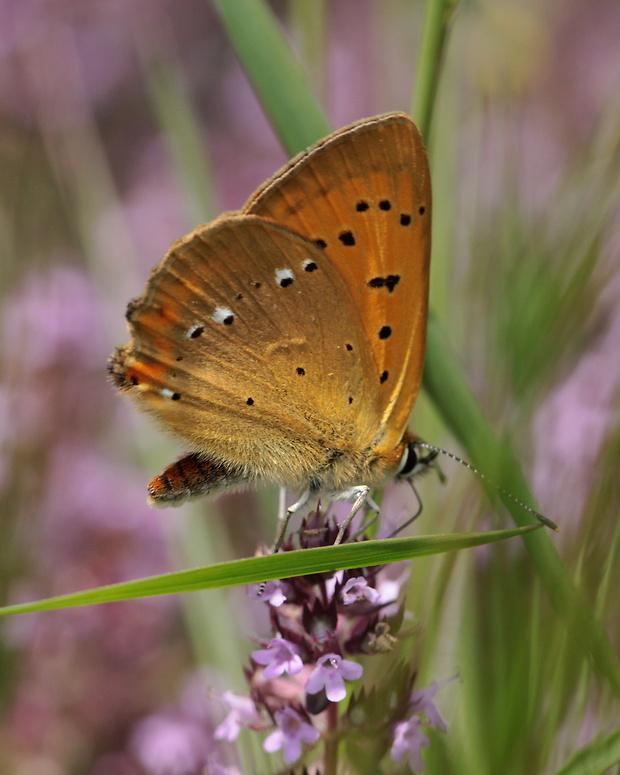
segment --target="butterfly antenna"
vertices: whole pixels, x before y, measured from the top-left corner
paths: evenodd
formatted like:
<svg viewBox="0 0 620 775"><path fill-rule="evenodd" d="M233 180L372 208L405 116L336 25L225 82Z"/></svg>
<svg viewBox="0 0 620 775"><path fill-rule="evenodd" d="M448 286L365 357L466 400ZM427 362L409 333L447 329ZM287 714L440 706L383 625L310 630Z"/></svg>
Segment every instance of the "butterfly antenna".
<svg viewBox="0 0 620 775"><path fill-rule="evenodd" d="M558 526L552 521L539 512L527 505L504 488L496 484L483 473L465 460L452 453L422 441L416 440L416 446L422 447L436 453L440 453L457 462L470 470L482 479L486 481L502 494L529 513L538 521L556 532L560 532Z"/></svg>

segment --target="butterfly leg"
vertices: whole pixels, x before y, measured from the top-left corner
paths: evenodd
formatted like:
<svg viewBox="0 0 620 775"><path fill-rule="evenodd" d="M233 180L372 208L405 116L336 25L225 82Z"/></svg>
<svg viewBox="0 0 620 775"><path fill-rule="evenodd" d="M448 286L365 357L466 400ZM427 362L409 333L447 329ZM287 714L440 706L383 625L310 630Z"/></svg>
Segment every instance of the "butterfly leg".
<svg viewBox="0 0 620 775"><path fill-rule="evenodd" d="M370 488L366 485L360 485L342 491L327 493L326 500L333 501L341 501L354 502L351 510L339 527L339 531L334 545L341 543L345 533L355 516L365 504L376 513L380 513L380 508L370 496ZM291 516L301 510L305 512L313 509L317 498L317 492L308 488L296 502L284 510L282 500L280 510L278 528L274 544L273 552L276 553L282 546Z"/></svg>
<svg viewBox="0 0 620 775"><path fill-rule="evenodd" d="M281 486L279 493L278 526L272 550L274 554L278 552L282 545L291 514L289 512L286 507L286 489Z"/></svg>
<svg viewBox="0 0 620 775"><path fill-rule="evenodd" d="M309 510L313 507L316 500L316 494L313 490L307 489L298 500L286 509L284 509L284 498L281 494L279 522L273 549L273 553L277 553L283 544L286 532L291 516L298 511L302 509Z"/></svg>
<svg viewBox="0 0 620 775"><path fill-rule="evenodd" d="M369 495L371 489L366 485L360 485L336 494L332 499L343 501L353 501L353 505L350 512L340 525L338 534L334 543L336 545L341 543L345 533L355 516L365 504L377 513L380 513L380 508Z"/></svg>

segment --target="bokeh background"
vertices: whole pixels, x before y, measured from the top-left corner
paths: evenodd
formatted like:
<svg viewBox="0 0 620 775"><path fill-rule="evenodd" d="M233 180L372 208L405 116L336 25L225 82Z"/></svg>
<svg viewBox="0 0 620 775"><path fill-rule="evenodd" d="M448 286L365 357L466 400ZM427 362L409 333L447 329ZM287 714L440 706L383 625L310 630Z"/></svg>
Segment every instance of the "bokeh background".
<svg viewBox="0 0 620 775"><path fill-rule="evenodd" d="M173 240L224 210L240 208L255 188L286 160L208 0L6 0L0 6L0 580L5 603L20 602L247 554L272 535L276 493L266 490L172 511L152 512L145 505L145 482L182 451L134 413L106 382L106 357L125 338L124 309ZM615 0L469 0L454 9L430 144L435 202L432 305L495 432L511 441L543 510L563 528L554 541L618 650L620 401L620 4ZM262 772L256 741L237 754L213 742L212 730L224 713L207 688L243 690L243 664L265 622L240 589L18 617L4 622L0 647L0 771L20 775L196 775L214 760ZM553 772L579 747L618 728L619 706L607 684L573 649L574 634L554 615L519 544L416 562L407 596L418 630L411 653L427 682L460 675L438 702L452 727L445 739L433 741L427 769L444 773ZM418 1L294 0L271 3L334 127L387 110L409 109L425 5ZM446 486L431 476L420 485L425 511L414 527L420 534L505 526L508 518L489 503L472 473L445 462ZM460 451L424 394L415 409L415 426L427 440Z"/></svg>

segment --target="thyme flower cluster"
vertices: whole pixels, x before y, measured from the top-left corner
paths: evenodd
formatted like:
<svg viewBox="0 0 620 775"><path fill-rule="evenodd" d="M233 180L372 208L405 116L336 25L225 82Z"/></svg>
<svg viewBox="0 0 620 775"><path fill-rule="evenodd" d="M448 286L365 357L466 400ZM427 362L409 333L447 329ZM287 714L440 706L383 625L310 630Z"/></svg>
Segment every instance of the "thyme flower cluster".
<svg viewBox="0 0 620 775"><path fill-rule="evenodd" d="M361 772L373 772L387 756L394 762L407 761L413 773L424 770L421 751L429 746L428 729L447 731L447 726L433 701L440 684L435 683L420 691L414 691L416 672L406 648L407 642L398 638L405 617L404 608L396 598L407 573L395 581L388 578L383 566L297 577L251 588L250 594L268 608L273 637L259 642L246 673L250 696L242 697L226 691L221 697L229 713L215 731L216 738L233 742L244 728L268 733L262 744L266 752L281 751L285 764L302 762L317 772L339 772L338 762L349 761ZM318 529L318 514L304 522L298 536L301 548L333 544L336 527ZM283 550L294 548L290 540Z"/></svg>

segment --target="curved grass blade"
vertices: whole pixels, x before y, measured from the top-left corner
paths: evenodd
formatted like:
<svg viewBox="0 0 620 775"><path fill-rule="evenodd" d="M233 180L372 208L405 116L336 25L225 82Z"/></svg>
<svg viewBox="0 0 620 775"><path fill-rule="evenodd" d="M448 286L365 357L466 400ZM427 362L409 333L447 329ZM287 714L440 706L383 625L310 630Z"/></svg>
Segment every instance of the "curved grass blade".
<svg viewBox="0 0 620 775"><path fill-rule="evenodd" d="M30 603L20 604L0 608L0 616L118 601L154 596L203 590L213 588L258 583L269 580L367 566L383 564L478 546L506 539L539 528L539 524L522 528L474 533L439 535L377 540L326 547L312 548L220 563L210 566L165 574L107 586Z"/></svg>
<svg viewBox="0 0 620 775"><path fill-rule="evenodd" d="M569 759L567 763L554 773L554 775L602 775L620 763L620 730L617 730L605 738L597 738L586 745Z"/></svg>
<svg viewBox="0 0 620 775"><path fill-rule="evenodd" d="M213 0L213 6L219 15L251 84L270 122L288 153L293 155L304 149L321 137L332 131L328 121L311 91L305 72L285 39L273 14L262 0Z"/></svg>

